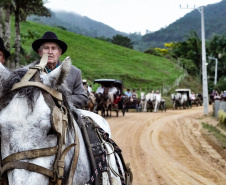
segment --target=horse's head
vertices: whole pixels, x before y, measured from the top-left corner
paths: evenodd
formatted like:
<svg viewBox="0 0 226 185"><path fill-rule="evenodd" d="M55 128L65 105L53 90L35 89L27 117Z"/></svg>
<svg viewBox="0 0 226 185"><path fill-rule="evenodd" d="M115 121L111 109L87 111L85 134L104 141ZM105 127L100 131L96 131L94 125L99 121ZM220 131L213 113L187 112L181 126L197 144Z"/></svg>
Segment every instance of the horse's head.
<svg viewBox="0 0 226 185"><path fill-rule="evenodd" d="M182 96L181 93L177 93L175 96L176 100L180 100Z"/></svg>
<svg viewBox="0 0 226 185"><path fill-rule="evenodd" d="M175 94L171 94L171 99L174 100L175 100Z"/></svg>
<svg viewBox="0 0 226 185"><path fill-rule="evenodd" d="M91 101L96 101L96 97L95 97L94 93L91 92L89 95L89 99L93 100Z"/></svg>
<svg viewBox="0 0 226 185"><path fill-rule="evenodd" d="M145 101L146 95L145 97L145 92L141 92L140 95L141 93L141 100L144 101Z"/></svg>
<svg viewBox="0 0 226 185"><path fill-rule="evenodd" d="M94 93L95 98L97 103L100 103L102 94L100 93Z"/></svg>
<svg viewBox="0 0 226 185"><path fill-rule="evenodd" d="M102 88L104 89L103 94L108 94L109 90L107 87Z"/></svg>
<svg viewBox="0 0 226 185"><path fill-rule="evenodd" d="M52 169L55 159L56 153L49 154L49 150L45 157L39 156L33 150L37 150L45 148L56 147L57 143L57 134L53 130L51 123L51 110L44 97L41 89L33 86L17 88L13 91L14 84L20 82L27 70L23 69L19 69L12 72L8 70L0 63L0 80L1 84L0 93L0 121L1 143L1 156L3 160L8 161L6 164L13 165L13 168L5 168L8 170L4 173L8 175L8 180L9 184L19 184L28 185L49 184L49 178L45 175L29 171L27 169L20 169L20 162L27 162L41 166L47 169ZM41 75L41 80L47 85L58 90L63 90L65 83L64 83L67 75L70 69L71 63L69 59L64 62L56 69L50 73ZM23 153L22 157L18 155L8 159L8 156L12 156L18 152ZM33 151L25 155L24 151L29 151L29 149ZM17 161L14 164L13 161Z"/></svg>

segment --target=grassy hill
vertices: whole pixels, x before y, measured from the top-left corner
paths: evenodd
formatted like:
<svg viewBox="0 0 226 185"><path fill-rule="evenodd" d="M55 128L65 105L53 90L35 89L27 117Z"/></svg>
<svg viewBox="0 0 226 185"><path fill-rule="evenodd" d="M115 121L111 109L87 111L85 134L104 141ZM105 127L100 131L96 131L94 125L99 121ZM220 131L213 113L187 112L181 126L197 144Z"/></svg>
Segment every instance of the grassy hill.
<svg viewBox="0 0 226 185"><path fill-rule="evenodd" d="M73 65L81 69L82 73L83 79L87 79L91 84L94 79L103 78L113 78L123 80L125 88L149 88L158 86L162 86L162 84L169 85L173 83L183 72L172 62L164 58L154 56L116 45L103 41L87 37L63 30L45 25L38 24L33 22L21 22L21 33L25 34L29 31L38 33L41 36L46 31L52 31L56 33L61 40L65 41L68 45L68 50L61 58L62 61L67 55L71 57ZM36 38L24 40L22 46L28 54L32 51L31 44ZM12 40L14 34L12 29ZM31 62L28 59L27 62Z"/></svg>

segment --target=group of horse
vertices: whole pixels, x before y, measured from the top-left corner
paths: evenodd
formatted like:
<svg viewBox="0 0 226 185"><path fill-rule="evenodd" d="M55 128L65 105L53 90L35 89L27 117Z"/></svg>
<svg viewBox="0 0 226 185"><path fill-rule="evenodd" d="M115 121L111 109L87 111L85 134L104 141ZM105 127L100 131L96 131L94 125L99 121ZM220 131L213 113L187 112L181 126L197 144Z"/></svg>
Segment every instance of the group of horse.
<svg viewBox="0 0 226 185"><path fill-rule="evenodd" d="M140 98L129 98L128 96L124 95L114 95L113 93L109 92L108 93L108 88L105 87L103 93L94 93L96 92L89 93L89 102L86 108L85 109L93 112L98 113L98 111L101 111L101 116L106 117L112 116L111 115L111 111L115 111L116 113L117 118L118 117L120 109L121 110L124 117L126 110L128 113L128 109L136 109L138 113L139 112L146 112L150 111L151 112L166 111L166 104L164 99L162 99L160 94L150 93L149 93L145 95L145 92L141 92L141 94Z"/></svg>
<svg viewBox="0 0 226 185"><path fill-rule="evenodd" d="M106 87L104 87L104 89L103 93L98 93L92 92L88 94L89 100L89 101L85 109L96 113L98 114L98 111L101 111L101 116L104 117L111 117L111 112L114 111L116 112L116 116L118 117L120 109L121 110L124 117L125 113L126 102L128 102L128 100L127 96L114 94L111 92L108 91L110 90Z"/></svg>
<svg viewBox="0 0 226 185"><path fill-rule="evenodd" d="M153 93L149 93L145 95L145 92L141 92L141 99L139 111L146 112L150 111L151 112L158 112L159 110L162 111L166 111L166 104L165 100L161 98L161 94L152 92Z"/></svg>
<svg viewBox="0 0 226 185"><path fill-rule="evenodd" d="M173 109L179 109L177 108L182 109L182 108L184 109L191 108L193 104L194 105L198 106L198 105L202 106L203 101L203 97L202 94L198 93L200 94L193 94L193 98L192 95L188 92L190 91L185 91L187 92L178 92L175 94L171 94L171 97Z"/></svg>
<svg viewBox="0 0 226 185"><path fill-rule="evenodd" d="M141 94L140 98L129 98L128 96L124 95L117 96L110 92L108 92L108 88L104 88L104 92L102 93L90 93L89 96L89 102L86 108L87 110L98 113L98 111L101 111L101 116L106 117L111 116L111 111L116 111L116 116L118 116L120 109L122 112L124 117L126 110L128 113L128 109L136 109L138 113L139 112L146 112L150 111L151 112L166 111L166 104L165 100L161 98L161 94L152 92L145 94L145 92L141 92ZM171 97L173 109L183 108L184 109L189 108L194 104L198 105L198 104L202 105L202 95L198 93L195 100L191 100L189 96L186 92L178 92L175 94L171 94Z"/></svg>
<svg viewBox="0 0 226 185"><path fill-rule="evenodd" d="M182 108L185 109L190 107L191 103L189 98L187 94L188 93L182 93L178 92L175 94L171 94L171 98L173 107L173 109L181 108L180 109Z"/></svg>

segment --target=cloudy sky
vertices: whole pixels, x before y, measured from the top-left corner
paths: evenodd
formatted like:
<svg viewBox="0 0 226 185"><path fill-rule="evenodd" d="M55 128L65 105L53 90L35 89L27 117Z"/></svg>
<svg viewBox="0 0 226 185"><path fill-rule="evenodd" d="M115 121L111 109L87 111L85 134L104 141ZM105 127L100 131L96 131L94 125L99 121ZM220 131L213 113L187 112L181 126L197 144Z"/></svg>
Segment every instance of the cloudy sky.
<svg viewBox="0 0 226 185"><path fill-rule="evenodd" d="M64 10L70 12L74 12L83 16L86 16L92 19L103 23L119 31L128 33L141 32L141 34L145 34L147 30L152 31L156 31L167 26L191 11L196 7L204 6L220 2L222 0L46 0L48 1L45 6L53 10Z"/></svg>

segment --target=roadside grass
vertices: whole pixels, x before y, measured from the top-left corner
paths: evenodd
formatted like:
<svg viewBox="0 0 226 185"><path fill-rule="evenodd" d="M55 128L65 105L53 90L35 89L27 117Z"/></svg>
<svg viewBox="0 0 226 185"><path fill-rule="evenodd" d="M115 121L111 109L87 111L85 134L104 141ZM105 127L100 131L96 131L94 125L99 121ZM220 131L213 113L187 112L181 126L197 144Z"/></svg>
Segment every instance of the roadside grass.
<svg viewBox="0 0 226 185"><path fill-rule="evenodd" d="M209 124L203 122L201 123L203 127L203 128L207 130L209 133L213 134L213 135L217 140L219 142L223 149L226 149L226 135L221 132L218 128ZM220 127L223 128L226 132L226 127Z"/></svg>
<svg viewBox="0 0 226 185"><path fill-rule="evenodd" d="M217 126L226 132L226 125L221 124L217 124L219 125Z"/></svg>
<svg viewBox="0 0 226 185"><path fill-rule="evenodd" d="M62 60L69 55L72 60L72 64L80 69L81 69L83 79L87 79L88 83L93 84L94 79L105 78L110 78L122 80L124 83L125 88L136 88L161 87L163 83L166 85L171 85L183 72L175 63L165 58L151 55L130 49L113 44L100 40L79 35L68 31L62 30L58 28L27 21L28 22L21 22L21 33L25 35L29 31L32 33L36 33L33 38L21 38L23 48L28 56L25 60L26 63L30 63L29 57L33 53L31 46L32 42L42 36L45 31L52 31L57 34L59 39L65 41L68 46L68 51L59 58ZM14 40L15 34L14 22L12 19L11 24L12 29L11 32L11 39ZM94 84L93 90L96 90L98 85ZM11 52L15 49L13 48Z"/></svg>

